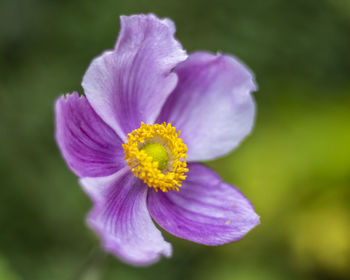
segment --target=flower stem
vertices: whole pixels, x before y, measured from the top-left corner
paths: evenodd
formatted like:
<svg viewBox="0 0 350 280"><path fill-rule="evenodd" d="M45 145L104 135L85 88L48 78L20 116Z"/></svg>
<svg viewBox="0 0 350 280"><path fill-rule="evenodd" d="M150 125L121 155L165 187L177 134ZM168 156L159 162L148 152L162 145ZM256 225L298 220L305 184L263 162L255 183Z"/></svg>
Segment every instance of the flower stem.
<svg viewBox="0 0 350 280"><path fill-rule="evenodd" d="M88 256L81 266L75 274L71 279L72 280L99 280L101 275L101 271L100 269L102 265L102 263L106 255L99 247L94 247L96 248L93 248Z"/></svg>

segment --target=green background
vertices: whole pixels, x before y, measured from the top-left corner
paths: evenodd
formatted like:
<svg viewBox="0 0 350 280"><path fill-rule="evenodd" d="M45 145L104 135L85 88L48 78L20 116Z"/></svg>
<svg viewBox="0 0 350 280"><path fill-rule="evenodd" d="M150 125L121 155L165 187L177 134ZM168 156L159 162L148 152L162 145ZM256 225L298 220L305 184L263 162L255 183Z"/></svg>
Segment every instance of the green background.
<svg viewBox="0 0 350 280"><path fill-rule="evenodd" d="M344 0L201 0L171 1L101 0L55 1L33 0L0 0L0 248L0 280L36 279L54 280L75 279L91 280L104 279L196 279L201 280L346 279L350 278L350 79L350 0ZM227 157L208 163L224 179L240 188L252 202L261 218L261 224L239 242L217 247L199 245L164 234L173 245L173 257L146 268L135 268L99 251L98 239L85 225L85 217L92 204L79 187L77 179L66 166L54 142L53 102L61 94L77 90L82 94L81 79L91 60L103 51L113 47L119 30L119 15L150 12L173 19L177 26L177 37L188 51L203 50L233 54L245 62L255 72L259 90L255 95L258 111L254 132Z"/></svg>

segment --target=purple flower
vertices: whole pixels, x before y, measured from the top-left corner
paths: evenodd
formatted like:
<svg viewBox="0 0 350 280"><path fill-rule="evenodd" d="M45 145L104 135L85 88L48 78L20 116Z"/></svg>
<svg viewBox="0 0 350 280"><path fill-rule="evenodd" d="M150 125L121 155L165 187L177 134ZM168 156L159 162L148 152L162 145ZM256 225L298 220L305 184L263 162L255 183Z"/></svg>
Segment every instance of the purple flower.
<svg viewBox="0 0 350 280"><path fill-rule="evenodd" d="M199 52L187 56L180 43L174 38L175 26L169 19L159 19L153 15L121 16L121 31L114 49L106 52L92 61L83 79L82 85L86 96L79 97L77 93L61 97L56 101L56 139L63 156L70 168L80 179L80 183L95 205L87 220L89 225L101 238L104 249L128 263L135 265L147 265L158 261L161 256L171 257L172 247L163 238L152 219L161 227L175 236L208 245L219 245L239 240L260 221L250 202L234 187L222 181L214 171L196 162L210 160L226 154L236 147L244 137L250 133L254 122L255 107L251 92L256 89L253 76L238 60L231 56Z"/></svg>

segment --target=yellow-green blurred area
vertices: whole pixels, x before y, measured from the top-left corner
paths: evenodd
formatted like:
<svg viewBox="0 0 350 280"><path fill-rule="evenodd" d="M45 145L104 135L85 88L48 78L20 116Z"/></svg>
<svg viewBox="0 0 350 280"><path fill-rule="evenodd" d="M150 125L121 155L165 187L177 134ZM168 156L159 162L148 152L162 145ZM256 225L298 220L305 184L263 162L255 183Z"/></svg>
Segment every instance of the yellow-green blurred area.
<svg viewBox="0 0 350 280"><path fill-rule="evenodd" d="M170 279L219 280L350 279L350 15L350 0L188 0L184 1L148 0L139 1L133 0L0 0L0 262L0 280L16 280L20 279L51 280L77 279L90 280L106 279L145 280ZM99 240L85 225L85 217L91 206L91 202L79 187L77 178L69 171L54 142L54 101L59 95L77 90L82 94L81 79L91 60L105 50L113 47L119 30L119 15L150 12L173 19L177 26L177 37L188 51L203 50L234 54L248 65L255 72L259 90L255 95L258 110L255 128L252 134L230 155L207 164L218 172L222 178L238 187L252 202L261 218L261 224L240 241L220 247L209 247L192 243L164 234L173 245L173 257L146 268L136 268L124 264L113 257L99 252Z"/></svg>

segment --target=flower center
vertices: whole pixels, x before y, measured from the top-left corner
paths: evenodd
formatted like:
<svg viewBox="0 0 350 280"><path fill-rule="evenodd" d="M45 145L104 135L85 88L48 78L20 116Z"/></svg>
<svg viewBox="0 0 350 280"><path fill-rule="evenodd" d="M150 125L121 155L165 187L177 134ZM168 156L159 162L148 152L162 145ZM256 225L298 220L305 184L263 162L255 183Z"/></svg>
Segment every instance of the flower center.
<svg viewBox="0 0 350 280"><path fill-rule="evenodd" d="M148 156L152 157L154 162L158 162L158 169L162 171L163 170L164 170L167 165L168 161L168 155L167 151L163 145L158 143L148 143L142 147L142 150L144 150Z"/></svg>
<svg viewBox="0 0 350 280"><path fill-rule="evenodd" d="M170 190L174 190L178 191L186 177L185 173L188 171L186 160L186 155L187 147L179 136L181 131L176 131L175 127L172 127L170 123L156 124L145 124L141 122L140 128L134 130L127 135L127 141L123 146L126 161L132 173L137 177L144 181L149 187L153 187L156 191L160 190L166 192Z"/></svg>

